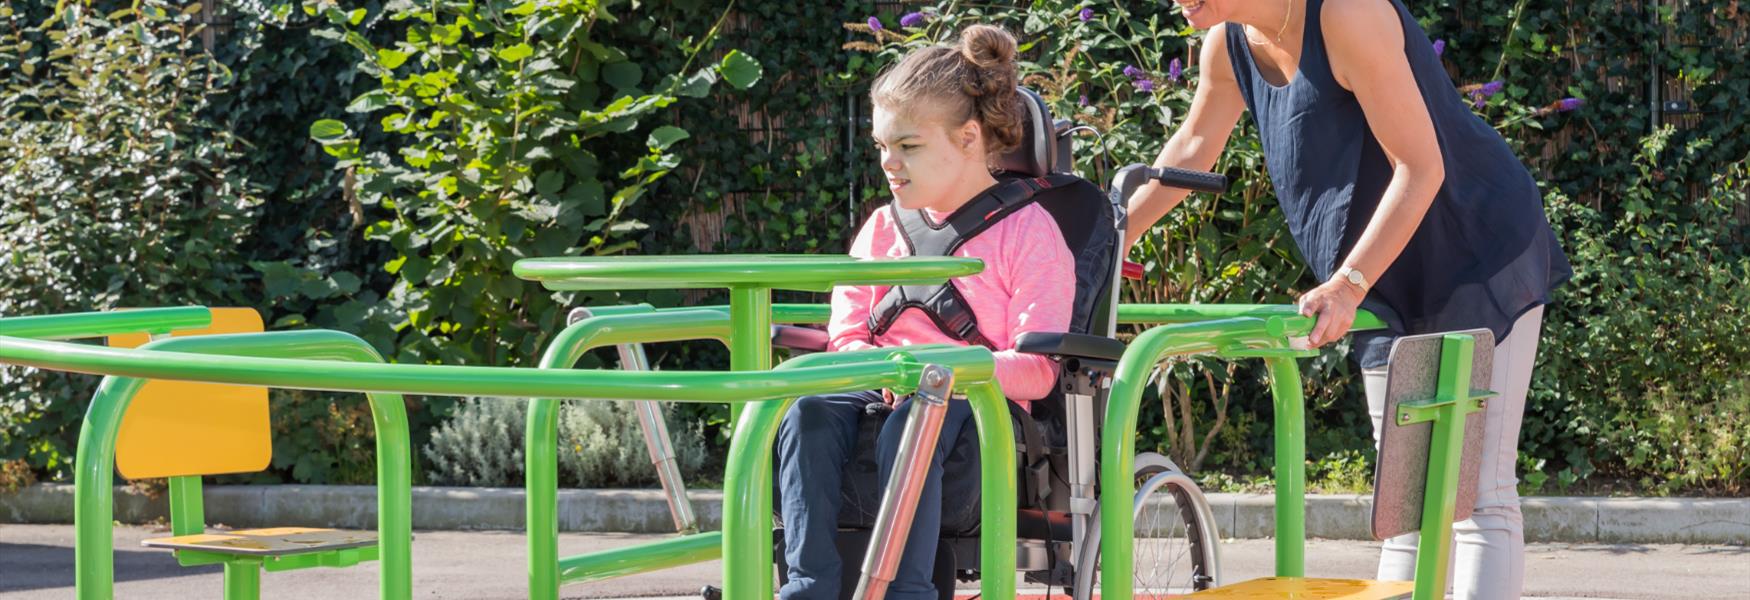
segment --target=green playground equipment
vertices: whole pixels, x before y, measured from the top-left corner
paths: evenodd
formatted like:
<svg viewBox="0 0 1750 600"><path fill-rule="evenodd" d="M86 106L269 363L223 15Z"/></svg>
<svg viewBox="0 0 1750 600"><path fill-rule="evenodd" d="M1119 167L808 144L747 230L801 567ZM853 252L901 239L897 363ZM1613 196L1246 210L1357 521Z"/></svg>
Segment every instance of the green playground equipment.
<svg viewBox="0 0 1750 600"><path fill-rule="evenodd" d="M951 276L980 266L957 260L917 259L930 269L857 271L836 260L809 261L815 281L781 258L762 257L747 262L713 259L746 280L675 279L672 273L628 282L628 272L660 273L659 263L624 261L638 268L593 281L549 269L540 275L552 286L728 285L741 300L728 307L657 309L646 306L598 308L557 335L538 369L382 364L368 346L349 334L323 330L160 339L138 349L113 349L61 341L130 333L164 334L206 326L210 317L204 308L177 308L0 319L0 363L106 376L82 431L76 479L77 585L81 599L112 596L111 487L116 433L134 392L147 379L367 393L373 402L379 445L379 528L370 544L293 552L229 552L221 548L176 548L182 564L226 564L228 599L257 597L257 571L344 565L375 558L384 563L380 595L385 598L410 598L413 590L405 418L395 393L532 398L529 431L529 529L531 598L556 598L559 583L589 581L723 557L725 596L734 600L772 596L770 446L787 403L802 395L880 388L915 390L928 364L951 370L954 384L975 406L984 487L981 572L1015 572L1015 442L987 349L941 346L805 355L769 369L771 322L820 323L827 313L820 305L771 305L770 289L820 289L823 280L910 281ZM558 399L605 398L645 401L722 402L747 406L739 415L727 467L723 532L695 533L644 546L566 558L556 556L556 444L552 411ZM1198 592L1211 598L1242 591L1333 588L1350 595L1307 595L1336 598L1399 597L1404 586L1304 580L1304 426L1298 358L1308 354L1290 344L1313 324L1286 306L1120 305L1119 322L1157 325L1133 339L1119 362L1106 408L1100 455L1098 527L1092 540L1101 596L1124 599L1134 594L1134 434L1141 389L1155 363L1172 356L1210 352L1231 359L1263 358L1270 368L1276 403L1277 579ZM1397 532L1423 530L1414 598L1437 598L1444 588L1447 542L1459 489L1465 413L1478 411L1487 393L1477 391L1487 375L1472 371L1473 356L1487 356L1486 332L1439 336L1423 397L1397 399L1395 426L1425 428L1420 439L1427 457L1426 482L1400 497L1416 499L1418 511L1395 511ZM743 372L580 372L567 367L591 347L710 338L730 345ZM201 532L197 480L172 494L175 534ZM1014 578L985 576L980 591L987 597L1013 597ZM571 260L577 270L598 272L615 259ZM786 281L764 271L774 264L796 277ZM1378 320L1362 314L1357 329L1380 327Z"/></svg>

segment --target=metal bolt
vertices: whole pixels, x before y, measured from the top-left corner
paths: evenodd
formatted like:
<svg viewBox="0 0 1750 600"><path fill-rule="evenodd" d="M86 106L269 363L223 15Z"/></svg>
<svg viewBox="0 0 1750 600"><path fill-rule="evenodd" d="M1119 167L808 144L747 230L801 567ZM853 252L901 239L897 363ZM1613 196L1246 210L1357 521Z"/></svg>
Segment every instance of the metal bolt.
<svg viewBox="0 0 1750 600"><path fill-rule="evenodd" d="M1400 414L1399 423L1405 425L1409 424L1412 418L1409 413L1405 412Z"/></svg>
<svg viewBox="0 0 1750 600"><path fill-rule="evenodd" d="M1479 399L1478 404L1478 409L1486 409L1489 401L1485 398L1483 399Z"/></svg>
<svg viewBox="0 0 1750 600"><path fill-rule="evenodd" d="M924 378L925 385L934 387L935 386L940 386L943 382L943 373L939 370L931 369L926 371Z"/></svg>

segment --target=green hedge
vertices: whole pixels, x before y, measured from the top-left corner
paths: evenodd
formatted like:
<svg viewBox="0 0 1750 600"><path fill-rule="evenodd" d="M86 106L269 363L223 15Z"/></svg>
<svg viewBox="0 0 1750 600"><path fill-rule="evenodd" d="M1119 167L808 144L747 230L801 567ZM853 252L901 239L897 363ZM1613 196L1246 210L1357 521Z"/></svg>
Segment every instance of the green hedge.
<svg viewBox="0 0 1750 600"><path fill-rule="evenodd" d="M215 198L210 208L238 217L164 223L166 234L207 239L206 253L151 247L181 255L153 273L174 285L92 283L92 275L56 288L4 271L0 314L172 302L241 303L262 308L278 327L328 326L361 333L400 360L526 364L562 304L615 298L550 298L507 280L508 261L535 248L506 237L547 232L544 209L595 216L565 226L604 233L563 247L642 253L841 251L856 223L884 198L867 133L866 84L904 45L947 37L969 19L1003 24L1022 37L1028 84L1045 91L1055 110L1107 132L1080 145L1081 169L1149 159L1189 105L1196 37L1168 7L1040 0L1016 4L740 2L727 14L698 0L669 0L595 22L589 37L606 49L597 89L647 95L667 76L719 64L732 47L757 60L766 76L744 92L721 86L697 98L682 93L630 131L593 139L541 138L551 157L512 156L501 187L449 193L443 178L452 165L410 166L425 153L489 146L382 118L421 98L419 85L445 72L492 83L503 98L550 98L574 115L603 106L573 95L523 87L507 67L559 56L565 42L542 37L558 8L515 14L516 2L481 3L495 24L471 41L420 45L420 28L457 22L457 10L359 4L356 14L323 2L237 5L216 53L228 76L163 84L184 91L176 146L152 151L211 168L211 180L160 189L165 202ZM1729 0L1672 3L1578 2L1555 6L1518 0L1435 0L1412 8L1432 37L1443 41L1448 70L1544 182L1546 205L1577 270L1550 310L1521 445L1528 492L1743 494L1750 478L1750 349L1750 202L1745 199L1750 79L1745 13ZM1132 301L1283 302L1312 284L1285 234L1248 118L1218 167L1237 182L1226 195L1193 197L1138 249L1149 279L1126 292ZM1167 366L1144 414L1143 446L1169 451L1217 481L1256 482L1270 471L1268 390L1253 366L1189 360ZM311 394L276 394L276 469L265 478L312 482L368 480L370 453L362 402ZM1338 347L1308 362L1309 446L1320 485L1344 489L1365 482L1371 459L1369 428L1352 366ZM60 477L90 381L37 375L0 395L0 459L27 458L41 476ZM13 66L51 52L36 15L6 17L4 35L35 37L31 48L0 42L8 108L31 102L17 87L92 85ZM50 204L67 182L117 181L14 168L8 160L0 223L40 223L20 207ZM723 351L696 343L653 347L653 358L666 367L721 368ZM639 166L655 177L615 212L592 214L595 180L609 199ZM415 404L416 439L424 440L449 409L445 402ZM443 250L419 239L454 218L470 242ZM46 264L47 246L7 239L7 260ZM727 411L688 404L677 414L715 429ZM307 134L322 119L340 120L317 133L346 161L339 170ZM709 295L623 296L668 305L722 300ZM89 235L79 260L115 253L103 235ZM649 134L667 126L690 134L669 150ZM67 139L10 135L41 154ZM421 263L474 274L460 278L405 270ZM511 202L443 213L471 197L504 199ZM461 57L431 69L416 58L430 52ZM384 70L382 50L410 54L405 64ZM531 36L529 57L509 58L518 35ZM605 165L592 172L563 158L586 155ZM9 120L43 121L29 109L7 108ZM123 206L122 221L144 224L145 215ZM57 220L69 232L108 230ZM108 197L120 199L140 189L117 185ZM1577 110L1558 110L1566 97L1584 101Z"/></svg>

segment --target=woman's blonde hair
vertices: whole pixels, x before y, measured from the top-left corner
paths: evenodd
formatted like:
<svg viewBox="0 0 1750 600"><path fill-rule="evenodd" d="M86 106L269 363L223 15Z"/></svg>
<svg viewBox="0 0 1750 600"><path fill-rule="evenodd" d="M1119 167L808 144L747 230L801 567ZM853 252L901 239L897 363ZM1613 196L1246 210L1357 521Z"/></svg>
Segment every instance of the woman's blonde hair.
<svg viewBox="0 0 1750 600"><path fill-rule="evenodd" d="M913 51L878 77L871 88L871 100L877 105L892 110L912 110L926 105L935 110L952 128L976 118L983 129L986 155L994 157L1018 147L1022 138L1022 109L1017 91L1018 77L1016 65L1017 43L1014 37L1003 29L988 25L973 25L963 30L954 46L935 45Z"/></svg>

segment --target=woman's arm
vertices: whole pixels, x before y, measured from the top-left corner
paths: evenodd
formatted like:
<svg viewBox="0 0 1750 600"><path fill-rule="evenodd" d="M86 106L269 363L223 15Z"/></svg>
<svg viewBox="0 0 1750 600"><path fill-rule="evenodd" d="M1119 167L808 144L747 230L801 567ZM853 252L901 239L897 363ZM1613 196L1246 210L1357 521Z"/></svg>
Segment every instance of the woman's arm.
<svg viewBox="0 0 1750 600"><path fill-rule="evenodd" d="M1200 72L1199 81L1190 110L1182 126L1173 133L1155 161L1154 166L1206 171L1212 167L1225 146L1245 107L1227 53L1224 24L1212 28L1206 33L1199 58ZM1129 248L1187 195L1187 190L1164 187L1155 181L1140 188L1129 201L1125 248Z"/></svg>
<svg viewBox="0 0 1750 600"><path fill-rule="evenodd" d="M1325 3L1321 19L1332 69L1338 83L1355 94L1371 129L1393 167L1393 176L1374 213L1354 247L1338 266L1358 270L1370 284L1377 281L1407 245L1445 179L1443 158L1427 107L1404 52L1404 30L1393 4L1378 0L1353 0ZM1302 314L1320 316L1308 341L1317 346L1341 338L1352 325L1355 311L1366 292L1337 275L1300 298Z"/></svg>

